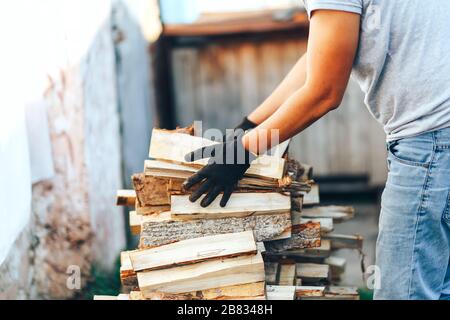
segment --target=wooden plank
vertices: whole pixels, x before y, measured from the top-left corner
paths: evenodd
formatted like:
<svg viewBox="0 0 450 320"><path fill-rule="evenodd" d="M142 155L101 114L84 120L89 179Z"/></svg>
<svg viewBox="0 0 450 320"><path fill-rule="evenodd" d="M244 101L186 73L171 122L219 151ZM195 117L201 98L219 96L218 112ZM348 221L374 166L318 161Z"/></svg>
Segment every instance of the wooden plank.
<svg viewBox="0 0 450 320"><path fill-rule="evenodd" d="M175 163L191 165L203 166L207 164L208 159L203 159L192 164L190 163L186 163L184 159L185 155L192 151L207 146L215 145L215 142L199 137L191 136L186 134L176 133L169 131L154 129L152 134L152 138L149 155L153 159L170 161ZM246 175L259 177L265 179L281 179L284 173L285 159L269 156L261 156L253 162Z"/></svg>
<svg viewBox="0 0 450 320"><path fill-rule="evenodd" d="M294 286L267 286L266 290L267 300L275 301L277 300L286 301L295 300L296 292L296 287Z"/></svg>
<svg viewBox="0 0 450 320"><path fill-rule="evenodd" d="M308 222L308 223L295 226L292 226L291 236L290 238L266 242L265 244L267 252L271 254L283 252L287 250L310 248L318 247L321 245L320 224L318 223Z"/></svg>
<svg viewBox="0 0 450 320"><path fill-rule="evenodd" d="M230 218L203 220L180 221L172 218L170 211L156 216L143 216L140 244L141 249L155 247L183 240L197 238L212 235L243 232L244 231L253 230L256 241L266 241L284 234L286 238L291 236L291 218L290 214L282 214L259 216L253 216L242 218Z"/></svg>
<svg viewBox="0 0 450 320"><path fill-rule="evenodd" d="M331 250L331 245L330 241L326 240L321 240L321 244L320 247L314 248L310 248L296 251L295 253L300 256L304 257L317 258L325 258L330 256Z"/></svg>
<svg viewBox="0 0 450 320"><path fill-rule="evenodd" d="M137 276L133 269L131 262L130 256L130 252L128 251L123 251L125 252L121 252L120 259L121 264L120 269L120 274L121 282L123 286L132 287L138 287Z"/></svg>
<svg viewBox="0 0 450 320"><path fill-rule="evenodd" d="M324 260L324 263L329 265L330 267L330 271L332 280L339 280L341 277L344 272L345 274L346 266L347 262L345 258L334 256L332 256Z"/></svg>
<svg viewBox="0 0 450 320"><path fill-rule="evenodd" d="M332 232L334 230L334 226L333 219L329 218L304 218L302 212L294 211L292 211L292 223L294 226L299 225L310 223L316 223L320 224L321 235L322 234L324 234Z"/></svg>
<svg viewBox="0 0 450 320"><path fill-rule="evenodd" d="M136 198L136 192L133 190L119 190L117 191L116 200L116 205L119 206L126 206L133 207L135 206Z"/></svg>
<svg viewBox="0 0 450 320"><path fill-rule="evenodd" d="M360 300L360 296L357 288L355 287L347 287L333 286L329 286L325 291L324 298L330 300Z"/></svg>
<svg viewBox="0 0 450 320"><path fill-rule="evenodd" d="M264 263L259 252L257 255L223 259L203 262L191 265L182 266L168 269L142 272L138 272L138 282L144 298L154 292L178 294L181 293L197 291L228 286L260 282L265 281L264 268Z"/></svg>
<svg viewBox="0 0 450 320"><path fill-rule="evenodd" d="M305 192L304 194L303 205L306 206L311 206L320 204L320 196L319 185L317 184L313 184L310 192Z"/></svg>
<svg viewBox="0 0 450 320"><path fill-rule="evenodd" d="M189 199L189 195L173 195L171 198L171 212L173 217L189 220L196 219L214 219L230 217L241 217L290 213L291 205L291 200L289 196L276 193L237 193L232 195L226 207L220 207L221 196L219 196L209 207L205 208L200 206L200 200L193 204Z"/></svg>
<svg viewBox="0 0 450 320"><path fill-rule="evenodd" d="M278 270L279 264L276 262L265 262L265 267L266 283L269 285L274 285L278 284Z"/></svg>
<svg viewBox="0 0 450 320"><path fill-rule="evenodd" d="M255 283L246 284L235 286L231 286L225 287L206 290L201 292L202 299L207 300L266 300L265 289L265 282L257 282Z"/></svg>
<svg viewBox="0 0 450 320"><path fill-rule="evenodd" d="M311 284L326 283L329 281L330 273L330 269L329 265L323 264L300 263L296 265L297 269L297 277L302 279L302 283L306 285Z"/></svg>
<svg viewBox="0 0 450 320"><path fill-rule="evenodd" d="M132 234L136 236L140 234L141 232L142 216L137 214L137 212L135 211L130 211L129 214L129 220L130 230Z"/></svg>
<svg viewBox="0 0 450 320"><path fill-rule="evenodd" d="M296 259L323 259L329 257L331 254L331 242L328 240L321 240L321 244L320 247L303 249L294 249L283 251L270 251L267 242L266 247L267 251L266 255L282 257Z"/></svg>
<svg viewBox="0 0 450 320"><path fill-rule="evenodd" d="M210 289L206 290L187 293L177 294L151 293L147 294L147 299L144 298L141 291L132 291L130 294L130 300L265 300L265 282L257 282L254 283Z"/></svg>
<svg viewBox="0 0 450 320"><path fill-rule="evenodd" d="M174 193L186 193L182 188L182 183L194 174L200 169L184 165L182 165L165 161L153 160L145 160L144 171L146 176L164 177L170 179L169 192ZM259 192L266 190L269 192L296 191L298 192L310 190L309 181L294 181L291 172L286 172L286 173L281 180L265 179L256 178L258 177L245 176L238 184L237 192L251 192L251 190L256 190ZM145 188L142 192L146 192ZM147 192L151 192L148 189Z"/></svg>
<svg viewBox="0 0 450 320"><path fill-rule="evenodd" d="M325 287L317 286L297 286L296 289L296 298L301 300L304 299L314 297L316 298L323 297L325 293Z"/></svg>
<svg viewBox="0 0 450 320"><path fill-rule="evenodd" d="M331 241L331 247L333 250L346 249L362 250L364 238L362 236L358 235L347 235L333 234L329 234L324 237L324 238L330 241Z"/></svg>
<svg viewBox="0 0 450 320"><path fill-rule="evenodd" d="M292 263L293 264L282 264L280 265L279 276L279 280L278 285L281 286L293 286L295 285L296 275L296 264Z"/></svg>
<svg viewBox="0 0 450 320"><path fill-rule="evenodd" d="M334 223L341 223L349 220L353 218L355 214L355 211L353 207L335 206L323 206L325 207L315 206L317 207L304 208L301 213L303 218L328 218L333 219Z"/></svg>
<svg viewBox="0 0 450 320"><path fill-rule="evenodd" d="M135 272L146 270L154 270L196 263L215 259L240 256L241 255L254 255L257 251L256 243L252 231L246 231L240 233L226 234L210 236L186 240L156 248L132 252L130 254L131 263Z"/></svg>

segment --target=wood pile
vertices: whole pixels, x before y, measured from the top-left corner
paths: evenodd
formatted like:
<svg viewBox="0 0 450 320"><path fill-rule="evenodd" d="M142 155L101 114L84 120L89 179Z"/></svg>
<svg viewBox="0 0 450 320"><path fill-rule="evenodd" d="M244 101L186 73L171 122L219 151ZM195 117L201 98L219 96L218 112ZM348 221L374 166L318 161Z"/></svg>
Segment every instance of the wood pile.
<svg viewBox="0 0 450 320"><path fill-rule="evenodd" d="M209 208L202 208L199 203L190 203L188 193L181 187L184 181L207 163L203 160L190 164L184 162L184 155L191 151L215 143L209 140L194 136L192 128L169 131L156 129L153 132L149 155L152 160L145 161L143 172L134 175L131 179L135 190L119 190L117 196L117 205L131 207L129 221L132 234L139 237L139 246L135 251L122 252L120 274L125 293L109 299L117 300L230 300L356 299L358 295L354 289L331 286L345 270L345 260L332 255L333 250L350 247L354 248L362 246L362 238L332 234L334 223L344 222L354 216L353 208L331 207L319 207L319 187L312 181L312 168L287 157L288 141L254 161L225 208L221 208L217 199ZM97 300L104 300L109 298L100 296Z"/></svg>

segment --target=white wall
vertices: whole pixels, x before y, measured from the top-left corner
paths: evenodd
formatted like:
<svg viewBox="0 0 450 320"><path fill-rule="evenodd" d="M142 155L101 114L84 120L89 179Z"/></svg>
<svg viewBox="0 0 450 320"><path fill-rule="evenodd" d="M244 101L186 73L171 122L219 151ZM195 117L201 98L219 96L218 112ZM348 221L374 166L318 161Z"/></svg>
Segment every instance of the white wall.
<svg viewBox="0 0 450 320"><path fill-rule="evenodd" d="M125 245L123 211L114 206L116 190L122 187L121 148L116 70L116 56L111 22L112 2L108 0L19 0L0 2L0 36L2 40L2 58L0 62L0 140L0 290L0 298L70 298L78 293L67 286L67 268L74 265L80 268L83 285L89 278L92 265L97 264L106 270L112 269L120 251ZM50 147L44 148L40 138L34 135L26 136L24 106L43 106L44 111L38 115L47 117L46 132ZM47 174L36 175L31 172L29 151L48 153L43 165ZM34 121L39 132L40 118L33 116L28 121ZM32 187L30 176L39 177ZM33 170L43 169L33 161ZM55 170L47 170L49 166Z"/></svg>

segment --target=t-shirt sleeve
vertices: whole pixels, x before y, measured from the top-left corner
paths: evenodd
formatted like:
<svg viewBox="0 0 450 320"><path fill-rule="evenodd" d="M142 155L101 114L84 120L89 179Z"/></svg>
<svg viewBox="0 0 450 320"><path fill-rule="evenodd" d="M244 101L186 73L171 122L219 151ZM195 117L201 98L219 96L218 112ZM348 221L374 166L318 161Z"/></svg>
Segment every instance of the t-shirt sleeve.
<svg viewBox="0 0 450 320"><path fill-rule="evenodd" d="M313 11L322 9L335 10L349 12L353 13L362 14L363 7L362 0L304 0L305 8L310 18Z"/></svg>

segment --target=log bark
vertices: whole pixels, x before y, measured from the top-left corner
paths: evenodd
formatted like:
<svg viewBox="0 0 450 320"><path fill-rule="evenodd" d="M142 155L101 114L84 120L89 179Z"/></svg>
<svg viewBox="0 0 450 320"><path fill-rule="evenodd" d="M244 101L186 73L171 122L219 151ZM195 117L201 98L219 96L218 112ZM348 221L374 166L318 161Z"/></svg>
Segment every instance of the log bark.
<svg viewBox="0 0 450 320"><path fill-rule="evenodd" d="M267 253L280 253L289 250L296 249L313 248L321 246L321 238L320 223L307 222L309 223L294 226L292 227L291 236L290 238L272 241L265 242L266 249Z"/></svg>
<svg viewBox="0 0 450 320"><path fill-rule="evenodd" d="M290 214L281 214L262 216L253 216L242 218L229 218L204 220L181 221L173 219L169 213L164 213L158 216L147 216L143 217L140 243L140 248L151 248L183 240L197 238L212 235L242 232L252 230L254 233L256 241L266 241L284 234L285 237L289 237L291 228L292 227Z"/></svg>

